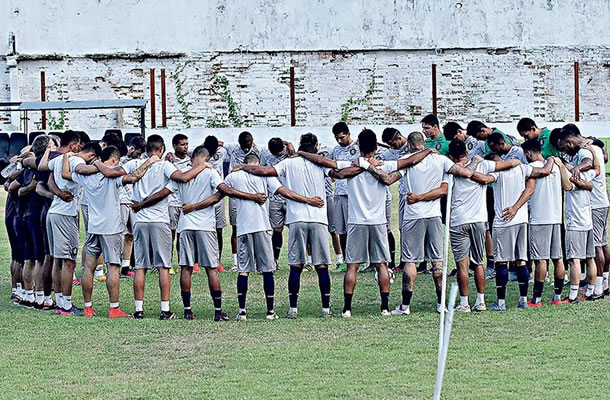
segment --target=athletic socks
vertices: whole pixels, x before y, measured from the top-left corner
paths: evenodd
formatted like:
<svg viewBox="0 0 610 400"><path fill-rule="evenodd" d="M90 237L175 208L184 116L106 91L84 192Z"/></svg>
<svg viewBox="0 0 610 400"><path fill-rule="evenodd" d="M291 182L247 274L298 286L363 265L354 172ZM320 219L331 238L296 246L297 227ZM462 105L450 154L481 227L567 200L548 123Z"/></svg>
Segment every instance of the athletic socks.
<svg viewBox="0 0 610 400"><path fill-rule="evenodd" d="M34 295L34 291L32 290L26 290L25 293L26 293L25 300L31 303L34 303L35 299Z"/></svg>
<svg viewBox="0 0 610 400"><path fill-rule="evenodd" d="M389 292L380 292L381 302L381 304L380 311L389 310Z"/></svg>
<svg viewBox="0 0 610 400"><path fill-rule="evenodd" d="M484 304L485 302L485 298L484 300L485 294L483 293L477 293L477 299L476 304Z"/></svg>
<svg viewBox="0 0 610 400"><path fill-rule="evenodd" d="M602 285L603 281L603 277L599 276L597 276L595 281L594 290L594 294L597 295L601 295L603 292Z"/></svg>
<svg viewBox="0 0 610 400"><path fill-rule="evenodd" d="M316 271L318 275L320 293L321 297L322 307L324 311L330 308L331 283L328 269L329 268L317 268Z"/></svg>
<svg viewBox="0 0 610 400"><path fill-rule="evenodd" d="M84 302L84 306L85 308L92 307L92 302Z"/></svg>
<svg viewBox="0 0 610 400"><path fill-rule="evenodd" d="M237 266L238 264L238 260L237 255L238 254L234 253L232 255L232 262L233 266Z"/></svg>
<svg viewBox="0 0 610 400"><path fill-rule="evenodd" d="M468 296L460 296L460 305L463 306L469 306Z"/></svg>
<svg viewBox="0 0 610 400"><path fill-rule="evenodd" d="M486 268L491 270L495 269L494 257L492 256L488 256L487 259L487 264Z"/></svg>
<svg viewBox="0 0 610 400"><path fill-rule="evenodd" d="M191 292L189 291L183 291L182 289L181 293L184 309L191 309Z"/></svg>
<svg viewBox="0 0 610 400"><path fill-rule="evenodd" d="M279 259L281 249L283 242L283 237L282 232L279 232L273 231L272 236L272 243L273 247L274 259L277 260Z"/></svg>
<svg viewBox="0 0 610 400"><path fill-rule="evenodd" d="M442 290L438 288L435 288L435 290L437 298L437 304L440 304L441 302L442 294Z"/></svg>
<svg viewBox="0 0 610 400"><path fill-rule="evenodd" d="M336 263L338 264L342 264L344 262L343 255L343 254L339 253L341 254L336 254Z"/></svg>
<svg viewBox="0 0 610 400"><path fill-rule="evenodd" d="M570 287L569 298L570 300L574 300L576 299L578 294L579 286L578 284L574 285L571 284Z"/></svg>
<svg viewBox="0 0 610 400"><path fill-rule="evenodd" d="M135 311L138 312L142 312L143 310L143 300L135 300Z"/></svg>
<svg viewBox="0 0 610 400"><path fill-rule="evenodd" d="M505 306L505 299L498 299L497 302L498 305L501 306Z"/></svg>
<svg viewBox="0 0 610 400"><path fill-rule="evenodd" d="M310 255L308 255L307 258L307 263L309 264L313 264L312 256Z"/></svg>
<svg viewBox="0 0 610 400"><path fill-rule="evenodd" d="M501 264L496 264L496 287L498 304L500 300L504 301L506 296L506 286L508 282L508 270L506 262Z"/></svg>
<svg viewBox="0 0 610 400"><path fill-rule="evenodd" d="M275 289L274 274L271 272L263 272L263 286L266 300L267 312L268 314L274 311L274 287Z"/></svg>
<svg viewBox="0 0 610 400"><path fill-rule="evenodd" d="M115 309L120 307L120 306L119 302L111 302L109 303L110 309Z"/></svg>
<svg viewBox="0 0 610 400"><path fill-rule="evenodd" d="M540 282L535 280L534 282L533 293L533 298L532 302L535 304L539 303L541 300L544 284L544 282Z"/></svg>
<svg viewBox="0 0 610 400"><path fill-rule="evenodd" d="M44 298L44 292L42 291L36 291L35 294L35 300L36 304L41 305L43 304Z"/></svg>
<svg viewBox="0 0 610 400"><path fill-rule="evenodd" d="M609 285L608 283L610 272L603 272L603 274L602 289L604 290L608 289Z"/></svg>
<svg viewBox="0 0 610 400"><path fill-rule="evenodd" d="M128 259L124 259L123 261L122 259L121 267L125 267L129 268L130 266L130 260Z"/></svg>
<svg viewBox="0 0 610 400"><path fill-rule="evenodd" d="M585 296L587 297L593 295L593 293L595 285L587 284L586 287L586 291Z"/></svg>
<svg viewBox="0 0 610 400"><path fill-rule="evenodd" d="M248 276L242 275L238 275L237 280L237 292L238 302L239 308L245 310L246 306L246 298L248 287Z"/></svg>
<svg viewBox="0 0 610 400"><path fill-rule="evenodd" d="M526 265L522 265L520 266L516 266L516 271L519 288L520 296L525 298L527 301L527 297L529 278L529 272Z"/></svg>
<svg viewBox="0 0 610 400"><path fill-rule="evenodd" d="M584 281L586 278L586 273L581 273L580 280L580 281Z"/></svg>
<svg viewBox="0 0 610 400"><path fill-rule="evenodd" d="M413 291L408 291L410 290L403 289L402 292L402 301L401 305L405 306L409 306L410 304L413 293Z"/></svg>
<svg viewBox="0 0 610 400"><path fill-rule="evenodd" d="M70 296L65 296L64 294L63 299L63 309L68 311L72 309L72 297Z"/></svg>
<svg viewBox="0 0 610 400"><path fill-rule="evenodd" d="M344 291L344 305L343 312L350 311L351 311L352 307L352 303L353 293L345 293Z"/></svg>
<svg viewBox="0 0 610 400"><path fill-rule="evenodd" d="M554 280L554 294L559 297L556 299L559 299L562 293L564 285L564 279L560 279L556 278Z"/></svg>
<svg viewBox="0 0 610 400"><path fill-rule="evenodd" d="M210 293L212 298L215 311L215 315L220 314L222 311L222 291L220 290L212 290Z"/></svg>
<svg viewBox="0 0 610 400"><path fill-rule="evenodd" d="M48 305L52 305L52 303L53 303L50 295L48 296L44 296L44 300L43 304Z"/></svg>
<svg viewBox="0 0 610 400"><path fill-rule="evenodd" d="M169 303L171 302L167 301L161 301L161 312L168 312L170 311L170 307Z"/></svg>
<svg viewBox="0 0 610 400"><path fill-rule="evenodd" d="M63 308L63 297L62 293L57 293L56 291L55 295L55 299L56 305L58 308Z"/></svg>
<svg viewBox="0 0 610 400"><path fill-rule="evenodd" d="M392 232L388 230L388 239L390 254L390 262L388 266L391 270L395 267L396 249L396 245L394 236Z"/></svg>
<svg viewBox="0 0 610 400"><path fill-rule="evenodd" d="M297 308L299 289L300 291L300 282L302 269L297 267L291 266L288 279L288 284L289 302L291 308Z"/></svg>

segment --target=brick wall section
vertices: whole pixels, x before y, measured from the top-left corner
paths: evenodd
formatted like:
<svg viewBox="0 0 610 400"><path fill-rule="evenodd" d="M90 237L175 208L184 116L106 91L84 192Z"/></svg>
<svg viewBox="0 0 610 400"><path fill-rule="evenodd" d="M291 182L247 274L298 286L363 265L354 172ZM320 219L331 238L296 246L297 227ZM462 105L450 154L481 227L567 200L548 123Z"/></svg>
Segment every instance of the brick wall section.
<svg viewBox="0 0 610 400"><path fill-rule="evenodd" d="M10 90L9 73L7 65L5 59L0 59L0 102L10 102ZM10 123L10 113L6 112L0 111L0 130L3 125L6 125Z"/></svg>
<svg viewBox="0 0 610 400"><path fill-rule="evenodd" d="M19 60L20 99L25 100L39 100L40 93L39 70L46 70L47 100L130 98L149 98L149 68L155 68L157 76L157 126L161 124L160 69L165 67L167 78L167 122L169 128L183 128L184 124L177 95L175 71L182 69L177 79L185 79L183 89L192 127L204 127L211 117L228 123L228 110L215 76L225 76L246 125L276 127L290 125L289 68L295 66L296 118L298 126L329 125L340 118L342 105L351 97L364 97L374 74L375 88L368 102L350 112L349 122L356 124L407 124L418 120L432 109L431 82L431 64L437 64L438 100L438 113L441 120L467 121L471 119L480 119L491 122L512 122L525 115L548 121L574 120L573 81L573 61L580 61L580 80L581 120L599 121L608 119L610 107L610 48L600 47L584 49L550 47L530 49L512 49L494 54L485 50L448 50L438 54L432 51L375 51L344 53L322 52L201 53L177 58L109 59L72 58L57 60ZM72 112L66 115L67 127L106 127L120 125L137 126L138 116L136 111L117 112L101 110L96 112ZM4 65L0 62L0 99L8 99L8 78ZM0 114L0 124L7 122L4 114Z"/></svg>

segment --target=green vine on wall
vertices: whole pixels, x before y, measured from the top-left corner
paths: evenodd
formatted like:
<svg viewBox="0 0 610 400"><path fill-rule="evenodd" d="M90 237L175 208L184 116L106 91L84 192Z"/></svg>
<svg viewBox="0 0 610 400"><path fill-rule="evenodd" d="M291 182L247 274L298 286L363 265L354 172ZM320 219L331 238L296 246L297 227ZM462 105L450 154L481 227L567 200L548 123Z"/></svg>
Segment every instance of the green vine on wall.
<svg viewBox="0 0 610 400"><path fill-rule="evenodd" d="M357 109L359 106L367 104L371 99L374 93L376 87L375 72L375 65L373 65L372 72L371 81L368 88L363 97L358 98L350 97L346 102L341 105L341 121L346 122L349 120L351 112Z"/></svg>
<svg viewBox="0 0 610 400"><path fill-rule="evenodd" d="M59 117L57 119L49 110L47 120L47 129L51 131L63 131L65 127L65 111L60 109L59 113ZM38 120L35 124L38 130L42 130L42 122Z"/></svg>
<svg viewBox="0 0 610 400"><path fill-rule="evenodd" d="M206 121L206 127L211 128L241 127L246 125L241 113L241 108L238 102L234 100L231 92L228 78L221 75L214 75L214 83L221 89L218 91L220 96L227 105L228 113L228 123L223 121L217 116L209 117Z"/></svg>
<svg viewBox="0 0 610 400"><path fill-rule="evenodd" d="M176 94L176 98L179 105L179 109L182 119L185 128L191 128L191 121L192 117L189 112L189 105L186 99L186 94L184 90L184 85L186 78L181 75L186 67L186 62L180 66L178 66L172 75L172 77L175 83Z"/></svg>

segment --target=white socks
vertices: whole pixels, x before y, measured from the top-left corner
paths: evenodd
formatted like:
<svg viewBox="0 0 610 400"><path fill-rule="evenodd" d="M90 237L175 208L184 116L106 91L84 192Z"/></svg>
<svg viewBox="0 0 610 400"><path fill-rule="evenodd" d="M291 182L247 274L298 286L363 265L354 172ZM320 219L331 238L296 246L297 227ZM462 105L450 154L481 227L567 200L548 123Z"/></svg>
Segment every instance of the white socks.
<svg viewBox="0 0 610 400"><path fill-rule="evenodd" d="M90 307L92 307L92 302L84 302L84 306L85 308Z"/></svg>
<svg viewBox="0 0 610 400"><path fill-rule="evenodd" d="M35 302L40 305L43 304L44 298L44 292L42 291L36 291L35 294Z"/></svg>
<svg viewBox="0 0 610 400"><path fill-rule="evenodd" d="M460 305L463 306L467 306L469 305L468 300L468 296L460 296Z"/></svg>
<svg viewBox="0 0 610 400"><path fill-rule="evenodd" d="M476 303L479 304L483 304L485 303L484 296L485 296L484 293L477 293L477 299Z"/></svg>
<svg viewBox="0 0 610 400"><path fill-rule="evenodd" d="M497 302L499 306L505 306L505 299L498 299Z"/></svg>
<svg viewBox="0 0 610 400"><path fill-rule="evenodd" d="M527 303L527 296L520 296L519 298L519 302L523 302Z"/></svg>
<svg viewBox="0 0 610 400"><path fill-rule="evenodd" d="M238 264L237 254L235 253L233 253L232 256L232 264L235 266L239 265Z"/></svg>
<svg viewBox="0 0 610 400"><path fill-rule="evenodd" d="M119 306L119 302L110 302L110 308L118 308Z"/></svg>
<svg viewBox="0 0 610 400"><path fill-rule="evenodd" d="M610 272L603 272L603 276L602 278L603 280L602 285L602 289L605 290L609 288L608 283Z"/></svg>
<svg viewBox="0 0 610 400"><path fill-rule="evenodd" d="M336 263L338 264L342 264L344 261L343 254L336 254Z"/></svg>
<svg viewBox="0 0 610 400"><path fill-rule="evenodd" d="M63 309L66 310L71 310L72 306L71 295L69 296L65 296L64 294L63 299Z"/></svg>
<svg viewBox="0 0 610 400"><path fill-rule="evenodd" d="M593 293L595 285L587 284L586 289L585 297L586 295L587 297L593 295Z"/></svg>
<svg viewBox="0 0 610 400"><path fill-rule="evenodd" d="M55 296L56 306L59 308L63 308L63 297L62 293L57 293L56 291Z"/></svg>
<svg viewBox="0 0 610 400"><path fill-rule="evenodd" d="M312 258L312 256L307 256L307 262L308 264L312 264L313 263Z"/></svg>
<svg viewBox="0 0 610 400"><path fill-rule="evenodd" d="M130 260L128 259L124 260L122 260L121 267L130 267Z"/></svg>
<svg viewBox="0 0 610 400"><path fill-rule="evenodd" d="M164 312L169 312L170 310L169 301L161 301L161 311Z"/></svg>
<svg viewBox="0 0 610 400"><path fill-rule="evenodd" d="M141 311L143 311L143 300L135 300L135 310L136 312Z"/></svg>
<svg viewBox="0 0 610 400"><path fill-rule="evenodd" d="M296 308L289 307L289 311L287 312L292 313L298 313L298 309Z"/></svg>
<svg viewBox="0 0 610 400"><path fill-rule="evenodd" d="M578 284L576 285L570 285L569 299L572 300L576 299L578 294L579 285Z"/></svg>

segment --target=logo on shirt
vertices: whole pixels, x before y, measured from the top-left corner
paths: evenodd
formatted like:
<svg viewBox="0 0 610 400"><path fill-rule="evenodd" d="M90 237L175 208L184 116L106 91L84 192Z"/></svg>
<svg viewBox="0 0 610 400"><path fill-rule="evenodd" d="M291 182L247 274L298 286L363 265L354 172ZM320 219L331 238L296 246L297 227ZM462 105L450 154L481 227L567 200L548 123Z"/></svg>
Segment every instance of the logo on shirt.
<svg viewBox="0 0 610 400"><path fill-rule="evenodd" d="M474 143L470 142L471 143L466 143L467 150L470 151L474 148Z"/></svg>
<svg viewBox="0 0 610 400"><path fill-rule="evenodd" d="M352 156L356 154L356 150L355 148L351 148L349 151L350 155L352 155Z"/></svg>
<svg viewBox="0 0 610 400"><path fill-rule="evenodd" d="M216 154L213 155L212 159L215 161L219 160L220 156L217 152Z"/></svg>
<svg viewBox="0 0 610 400"><path fill-rule="evenodd" d="M435 147L438 152L442 147L442 144L440 143L438 143Z"/></svg>

